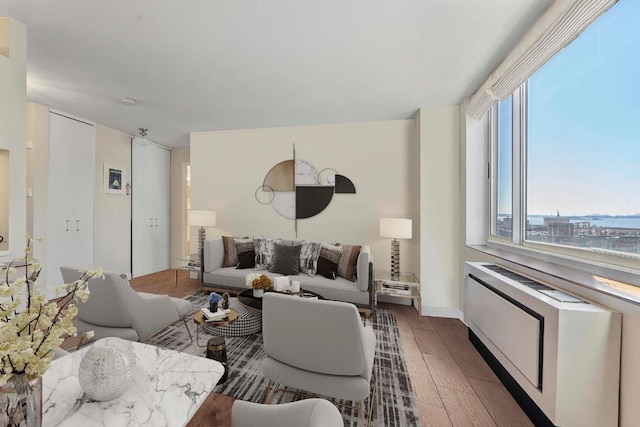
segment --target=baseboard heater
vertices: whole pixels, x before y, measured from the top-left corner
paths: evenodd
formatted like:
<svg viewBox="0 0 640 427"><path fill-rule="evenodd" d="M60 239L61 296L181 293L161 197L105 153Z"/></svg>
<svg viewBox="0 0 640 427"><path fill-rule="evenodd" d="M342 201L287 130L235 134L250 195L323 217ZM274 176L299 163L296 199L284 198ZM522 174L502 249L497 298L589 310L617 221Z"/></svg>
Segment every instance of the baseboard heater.
<svg viewBox="0 0 640 427"><path fill-rule="evenodd" d="M498 265L485 263L465 263L464 319L470 331L470 339L514 397L536 425L596 427L618 425L621 322L622 315L531 278Z"/></svg>

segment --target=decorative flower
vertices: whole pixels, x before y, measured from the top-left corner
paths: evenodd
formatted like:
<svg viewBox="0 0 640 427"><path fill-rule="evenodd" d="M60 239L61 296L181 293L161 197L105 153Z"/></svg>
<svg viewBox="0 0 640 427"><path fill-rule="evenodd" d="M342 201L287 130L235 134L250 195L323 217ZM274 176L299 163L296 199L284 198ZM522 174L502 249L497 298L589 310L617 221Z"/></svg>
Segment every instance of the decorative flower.
<svg viewBox="0 0 640 427"><path fill-rule="evenodd" d="M272 285L272 283L271 279L267 276L263 274L258 278L252 281L252 285L253 289L270 289Z"/></svg>
<svg viewBox="0 0 640 427"><path fill-rule="evenodd" d="M27 241L24 257L17 259L6 265L0 265L0 335L3 339L0 343L0 386L5 384L14 375L25 374L33 378L43 375L49 367L54 355L55 350L67 336L76 336L78 332L72 323L78 312L77 306L72 301L86 302L89 295L88 283L90 279L103 277L102 268L92 269L82 273L81 278L72 283L63 285L56 291L56 295L62 296L54 301L45 301L45 296L39 290L38 278L41 268L39 262L31 256L33 239L26 235ZM13 279L17 271L14 265L15 261L23 261L26 266L24 276ZM86 338L93 338L93 332L86 332ZM26 301L21 298L23 291Z"/></svg>
<svg viewBox="0 0 640 427"><path fill-rule="evenodd" d="M255 273L249 273L245 278L245 283L247 287L253 287L253 281L260 278L261 274Z"/></svg>
<svg viewBox="0 0 640 427"><path fill-rule="evenodd" d="M218 294L215 292L211 292L208 297L208 302L209 304L213 304L218 302L222 300L222 297Z"/></svg>
<svg viewBox="0 0 640 427"><path fill-rule="evenodd" d="M247 286L256 289L270 289L272 285L272 281L267 275L263 274L252 273L245 276L245 282Z"/></svg>

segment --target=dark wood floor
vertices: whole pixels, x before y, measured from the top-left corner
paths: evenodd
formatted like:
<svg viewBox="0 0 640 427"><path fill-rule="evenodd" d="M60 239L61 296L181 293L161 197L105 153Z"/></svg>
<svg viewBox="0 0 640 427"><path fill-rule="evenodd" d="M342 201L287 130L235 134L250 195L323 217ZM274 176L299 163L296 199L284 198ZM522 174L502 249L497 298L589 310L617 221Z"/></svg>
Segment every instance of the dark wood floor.
<svg viewBox="0 0 640 427"><path fill-rule="evenodd" d="M419 323L416 310L411 307L392 304L380 304L380 308L390 309L395 312L403 347L419 409L422 425L438 427L455 426L534 426L468 340L466 326L457 319L423 317ZM178 270L178 280L176 285L175 270L168 270L132 280L131 285L138 291L184 297L207 287L201 287L197 279L190 279L187 271ZM227 425L230 419L230 409L233 399L212 394L188 426Z"/></svg>

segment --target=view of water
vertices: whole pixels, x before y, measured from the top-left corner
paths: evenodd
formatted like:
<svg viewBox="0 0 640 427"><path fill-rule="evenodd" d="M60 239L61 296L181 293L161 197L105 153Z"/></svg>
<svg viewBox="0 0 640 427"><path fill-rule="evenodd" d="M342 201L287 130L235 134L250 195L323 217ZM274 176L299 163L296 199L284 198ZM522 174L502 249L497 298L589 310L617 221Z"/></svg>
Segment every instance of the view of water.
<svg viewBox="0 0 640 427"><path fill-rule="evenodd" d="M592 226L603 227L629 228L640 229L640 217L629 218L609 217L602 217L601 219L585 218L587 219L577 218L571 218L569 221L573 223L578 222L590 222ZM530 225L544 225L544 217L540 216L529 216L528 219Z"/></svg>

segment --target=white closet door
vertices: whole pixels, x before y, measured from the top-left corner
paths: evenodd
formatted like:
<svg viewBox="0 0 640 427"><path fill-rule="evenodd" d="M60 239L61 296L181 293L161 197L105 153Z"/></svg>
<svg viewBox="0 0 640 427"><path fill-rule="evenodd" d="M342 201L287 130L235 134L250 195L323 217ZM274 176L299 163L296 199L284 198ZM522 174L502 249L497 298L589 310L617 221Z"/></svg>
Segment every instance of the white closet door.
<svg viewBox="0 0 640 427"><path fill-rule="evenodd" d="M170 268L170 151L154 145L143 146L133 143L132 148L132 276L137 277Z"/></svg>
<svg viewBox="0 0 640 427"><path fill-rule="evenodd" d="M50 117L49 167L46 246L47 252L45 260L47 285L55 288L63 282L59 267L66 266L85 268L93 265L93 217L94 169L95 160L94 153L95 140L94 127L95 126L51 112Z"/></svg>
<svg viewBox="0 0 640 427"><path fill-rule="evenodd" d="M151 264L153 256L150 252L153 227L153 221L151 215L153 209L150 205L152 198L149 192L149 185L152 161L148 159L153 151L152 146L141 146L132 142L132 172L131 176L132 190L132 276L136 277L147 274L151 271Z"/></svg>
<svg viewBox="0 0 640 427"><path fill-rule="evenodd" d="M74 128L73 164L69 166L73 171L74 182L73 187L76 195L72 199L72 238L74 265L83 269L92 266L94 262L93 251L94 217L95 148L94 139L95 141L94 127L75 121Z"/></svg>
<svg viewBox="0 0 640 427"><path fill-rule="evenodd" d="M160 271L170 268L170 166L170 151L156 146L154 159L156 192L154 197L155 201L155 208L154 217L155 221L154 236L154 271Z"/></svg>
<svg viewBox="0 0 640 427"><path fill-rule="evenodd" d="M49 170L47 213L47 229L44 243L47 248L46 258L42 268L46 268L46 283L49 288L57 287L63 282L59 267L63 265L67 265L70 255L72 236L72 219L71 214L73 199L73 189L68 187L72 180L70 162L72 157L74 133L73 127L69 126L69 119L51 112L50 117Z"/></svg>

